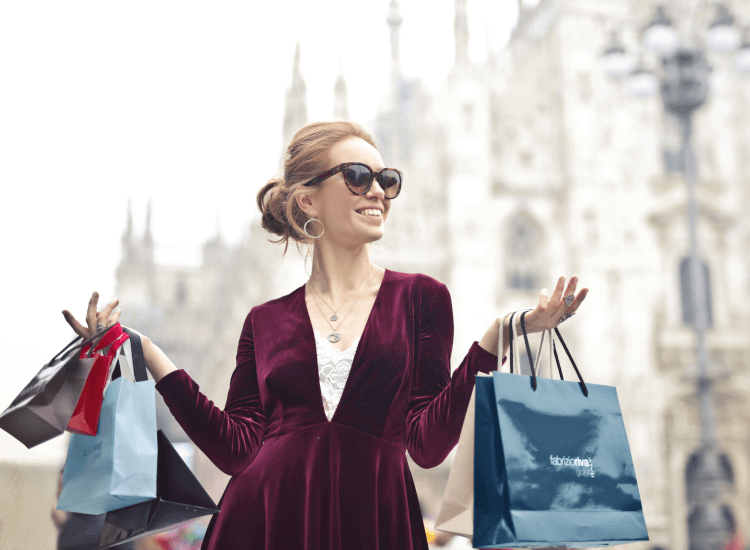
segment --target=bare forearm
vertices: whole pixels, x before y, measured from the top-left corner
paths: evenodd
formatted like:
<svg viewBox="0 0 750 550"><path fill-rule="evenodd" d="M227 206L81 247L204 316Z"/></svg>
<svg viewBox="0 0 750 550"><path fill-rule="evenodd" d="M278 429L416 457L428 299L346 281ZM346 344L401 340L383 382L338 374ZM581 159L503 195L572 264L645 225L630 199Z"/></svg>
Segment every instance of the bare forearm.
<svg viewBox="0 0 750 550"><path fill-rule="evenodd" d="M178 370L177 368L160 348L151 342L144 350L144 357L147 367L155 382L159 382L163 377L172 372Z"/></svg>
<svg viewBox="0 0 750 550"><path fill-rule="evenodd" d="M492 326L487 331L479 343L480 347L495 355L499 355L499 321L497 318ZM510 316L508 316L504 319L503 326L503 341L504 343L502 353L504 358L509 348L510 332L509 323Z"/></svg>

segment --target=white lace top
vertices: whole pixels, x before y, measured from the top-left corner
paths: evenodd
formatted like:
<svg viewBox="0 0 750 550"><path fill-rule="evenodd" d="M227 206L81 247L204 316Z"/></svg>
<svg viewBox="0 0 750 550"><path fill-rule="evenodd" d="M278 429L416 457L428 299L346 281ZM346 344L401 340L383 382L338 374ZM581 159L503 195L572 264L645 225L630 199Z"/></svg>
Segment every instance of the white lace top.
<svg viewBox="0 0 750 550"><path fill-rule="evenodd" d="M330 421L341 398L361 336L357 338L348 350L340 351L334 347L326 338L314 329L318 362L319 377L322 399L326 416Z"/></svg>

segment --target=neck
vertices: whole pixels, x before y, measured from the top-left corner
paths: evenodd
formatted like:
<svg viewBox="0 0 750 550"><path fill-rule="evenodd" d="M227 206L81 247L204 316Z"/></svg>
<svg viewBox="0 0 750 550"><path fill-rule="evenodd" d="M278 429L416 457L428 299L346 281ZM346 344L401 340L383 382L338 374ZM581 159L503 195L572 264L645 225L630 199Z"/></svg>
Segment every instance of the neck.
<svg viewBox="0 0 750 550"><path fill-rule="evenodd" d="M308 285L325 298L332 305L338 306L356 291L361 293L368 285L368 279L375 280L380 269L372 264L367 246L359 246L356 252L341 249L331 250L324 247L319 248L316 244L312 273Z"/></svg>

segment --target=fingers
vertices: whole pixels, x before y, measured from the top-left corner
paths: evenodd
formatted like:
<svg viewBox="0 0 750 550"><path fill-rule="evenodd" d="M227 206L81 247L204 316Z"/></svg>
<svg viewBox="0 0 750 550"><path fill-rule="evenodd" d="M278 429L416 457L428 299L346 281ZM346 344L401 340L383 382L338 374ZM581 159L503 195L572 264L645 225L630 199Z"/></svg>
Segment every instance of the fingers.
<svg viewBox="0 0 750 550"><path fill-rule="evenodd" d="M576 276L572 276L564 294L562 290L564 286L565 277L560 277L552 300L550 315L553 319L557 319L565 313L570 312L570 307L565 304L564 297L570 295L575 295L577 285L579 278Z"/></svg>
<svg viewBox="0 0 750 550"><path fill-rule="evenodd" d="M88 338L90 335L88 329L79 323L68 310L63 310L62 313L65 319L72 328L76 334L84 338Z"/></svg>
<svg viewBox="0 0 750 550"><path fill-rule="evenodd" d="M571 304L570 308L564 301L564 297L571 295L575 295L576 290L578 281L579 280L577 276L572 277L568 286L564 294L563 301L561 305L561 309L560 313L561 315L570 311Z"/></svg>
<svg viewBox="0 0 750 550"><path fill-rule="evenodd" d="M565 277L561 276L558 280L557 284L549 301L548 305L548 309L551 310L550 313L554 313L557 309L558 310L562 301L563 292L565 281Z"/></svg>
<svg viewBox="0 0 750 550"><path fill-rule="evenodd" d="M88 303L87 311L85 320L87 327L78 322L68 310L63 310L63 316L77 334L82 337L87 338L97 333L97 324L101 323L106 326L110 326L117 323L121 314L121 310L116 311L110 320L113 309L119 304L119 300L116 299L106 305L104 309L100 312L97 311L97 307L99 295L98 292L94 291Z"/></svg>
<svg viewBox="0 0 750 550"><path fill-rule="evenodd" d="M96 333L96 327L97 313L96 308L98 301L98 292L94 291L89 301L86 317L85 319L89 330L89 335L92 335Z"/></svg>
<svg viewBox="0 0 750 550"><path fill-rule="evenodd" d="M566 313L574 313L578 308L586 297L588 293L589 289L587 288L583 288L576 297L571 307Z"/></svg>
<svg viewBox="0 0 750 550"><path fill-rule="evenodd" d="M110 324L115 324L119 322L120 314L121 316L122 311L121 309L117 309L112 316L110 320Z"/></svg>
<svg viewBox="0 0 750 550"><path fill-rule="evenodd" d="M103 322L101 323L107 324L107 320L112 312L112 310L116 307L119 302L119 299L115 299L107 305L101 313L97 315L98 322ZM116 323L111 323L114 324Z"/></svg>
<svg viewBox="0 0 750 550"><path fill-rule="evenodd" d="M546 330L560 325L560 318L565 314L575 313L578 308L588 294L589 289L585 288L576 295L577 285L580 279L576 276L571 277L566 289L565 284L566 278L562 275L558 280L555 288L551 297L547 296L547 289L542 289L540 295L539 304L535 311L539 312L539 330ZM567 306L564 300L564 296L573 295L574 299L571 306ZM533 312L526 316L528 318L533 316Z"/></svg>
<svg viewBox="0 0 750 550"><path fill-rule="evenodd" d="M547 289L543 288L540 293L539 308L543 310L547 308L549 302L549 298Z"/></svg>

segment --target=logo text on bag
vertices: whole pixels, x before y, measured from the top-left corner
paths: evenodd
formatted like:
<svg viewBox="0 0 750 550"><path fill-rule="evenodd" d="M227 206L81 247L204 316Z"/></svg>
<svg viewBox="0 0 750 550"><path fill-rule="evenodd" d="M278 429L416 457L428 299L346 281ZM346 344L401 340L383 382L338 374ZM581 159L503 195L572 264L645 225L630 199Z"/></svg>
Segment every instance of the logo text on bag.
<svg viewBox="0 0 750 550"><path fill-rule="evenodd" d="M587 459L583 459L579 457L566 457L568 456L561 457L554 455L550 455L550 460L552 465L570 467L576 468L578 477L587 476L594 477L593 464L593 459L589 458Z"/></svg>
<svg viewBox="0 0 750 550"><path fill-rule="evenodd" d="M83 457L87 457L87 456L92 454L95 451L99 451L99 455L95 458L100 458L101 444L102 446L101 440L100 442L88 448L83 450Z"/></svg>

